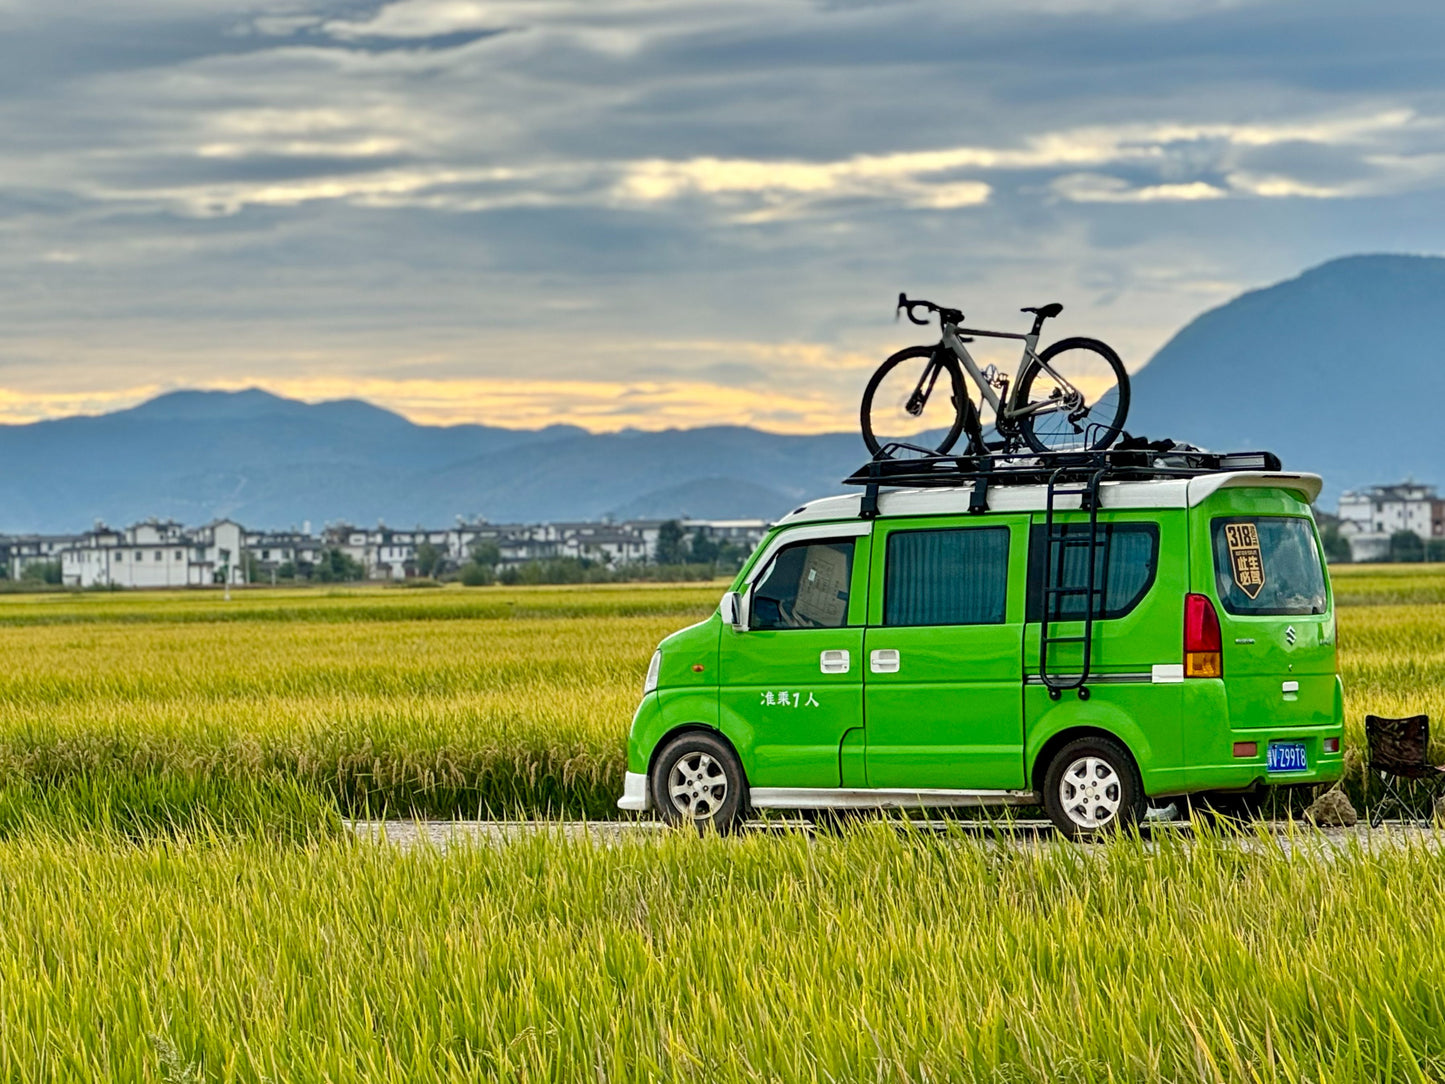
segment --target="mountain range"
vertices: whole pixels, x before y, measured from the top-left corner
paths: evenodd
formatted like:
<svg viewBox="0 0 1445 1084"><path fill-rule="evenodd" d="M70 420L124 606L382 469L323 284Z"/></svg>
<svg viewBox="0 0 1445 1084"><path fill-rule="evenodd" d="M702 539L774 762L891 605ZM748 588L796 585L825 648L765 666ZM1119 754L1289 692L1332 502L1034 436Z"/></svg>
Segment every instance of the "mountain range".
<svg viewBox="0 0 1445 1084"><path fill-rule="evenodd" d="M0 531L74 531L99 518L120 525L151 514L196 524L224 514L256 528L333 521L446 524L459 515L501 522L618 517L776 517L810 496L839 491L839 481L865 457L857 434L783 435L736 427L598 434L565 425L525 431L476 425L426 426L357 399L307 404L253 389L239 392L177 391L124 411L0 427L0 455L11 468L0 476ZM1270 448L1290 467L1325 474L1328 498L1344 488L1414 476L1429 481L1445 466L1445 436L1434 395L1445 387L1436 341L1445 343L1445 258L1389 256L1344 257L1206 312L1179 331L1135 377L1128 430L1216 449Z"/></svg>
<svg viewBox="0 0 1445 1084"><path fill-rule="evenodd" d="M307 404L254 389L239 392L177 391L124 411L0 427L0 456L18 468L0 475L0 531L74 531L98 519L121 524L152 515L192 524L227 515L251 527L278 527L333 521L448 524L458 515L500 522L685 515L705 518L776 517L812 494L837 490L839 478L865 457L857 435L787 436L736 427L598 434L565 425L524 431L475 425L424 426L365 402L349 400Z"/></svg>

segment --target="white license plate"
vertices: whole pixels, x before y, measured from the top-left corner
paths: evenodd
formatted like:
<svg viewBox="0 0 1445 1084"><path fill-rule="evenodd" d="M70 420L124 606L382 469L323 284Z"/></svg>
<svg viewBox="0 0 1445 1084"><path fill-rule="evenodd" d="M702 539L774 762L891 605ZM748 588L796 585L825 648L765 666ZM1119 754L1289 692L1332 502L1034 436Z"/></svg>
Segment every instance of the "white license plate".
<svg viewBox="0 0 1445 1084"><path fill-rule="evenodd" d="M1308 769L1306 746L1301 742L1270 742L1267 751L1267 771L1272 772L1281 772L1304 771Z"/></svg>

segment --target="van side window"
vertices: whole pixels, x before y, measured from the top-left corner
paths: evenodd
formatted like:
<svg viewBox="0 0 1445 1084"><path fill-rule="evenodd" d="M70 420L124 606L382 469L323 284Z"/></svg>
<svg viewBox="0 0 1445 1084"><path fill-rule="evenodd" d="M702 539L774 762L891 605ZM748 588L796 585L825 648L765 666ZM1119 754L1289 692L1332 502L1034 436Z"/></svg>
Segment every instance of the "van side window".
<svg viewBox="0 0 1445 1084"><path fill-rule="evenodd" d="M893 626L921 626L1002 624L1005 619L1008 573L1009 528L1004 527L908 530L891 532L887 541L883 624Z"/></svg>
<svg viewBox="0 0 1445 1084"><path fill-rule="evenodd" d="M810 540L788 545L779 550L752 589L749 627L754 629L837 628L847 625L847 613L856 539Z"/></svg>
<svg viewBox="0 0 1445 1084"><path fill-rule="evenodd" d="M1095 619L1116 619L1127 615L1146 597L1156 578L1159 552L1159 524L1146 522L1098 524L1099 536L1103 543L1095 553L1095 587L1102 589L1102 595L1095 598ZM1088 587L1087 545L1053 545L1056 576L1061 571L1060 578L1049 580L1047 566L1049 546L1043 524L1034 524L1030 532L1029 585L1026 621L1040 622L1043 612L1043 591L1046 580L1067 588ZM1057 596L1049 620L1081 620L1086 612L1083 594ZM1087 544L1089 525L1077 522L1062 528L1067 539L1079 538Z"/></svg>

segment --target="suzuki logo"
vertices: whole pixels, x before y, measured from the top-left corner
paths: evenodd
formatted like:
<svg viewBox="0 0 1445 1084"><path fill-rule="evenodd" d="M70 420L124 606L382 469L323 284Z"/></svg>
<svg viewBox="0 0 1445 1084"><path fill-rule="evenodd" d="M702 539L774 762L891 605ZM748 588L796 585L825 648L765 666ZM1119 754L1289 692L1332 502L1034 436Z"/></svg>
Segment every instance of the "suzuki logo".
<svg viewBox="0 0 1445 1084"><path fill-rule="evenodd" d="M1285 638L1288 645L1292 646L1295 644L1297 636L1295 628L1291 625L1285 629Z"/></svg>

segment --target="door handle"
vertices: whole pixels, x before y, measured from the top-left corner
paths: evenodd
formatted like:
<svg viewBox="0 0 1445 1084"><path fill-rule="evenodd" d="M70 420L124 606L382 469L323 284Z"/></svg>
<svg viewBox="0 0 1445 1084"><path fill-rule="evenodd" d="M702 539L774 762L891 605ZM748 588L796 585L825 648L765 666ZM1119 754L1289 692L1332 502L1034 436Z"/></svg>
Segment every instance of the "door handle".
<svg viewBox="0 0 1445 1084"><path fill-rule="evenodd" d="M880 674L885 673L897 673L900 668L900 655L897 649L877 649L870 652L870 668L871 672Z"/></svg>
<svg viewBox="0 0 1445 1084"><path fill-rule="evenodd" d="M842 649L828 649L822 651L820 657L820 669L823 674L845 674L849 672L851 667L851 660L849 651Z"/></svg>

